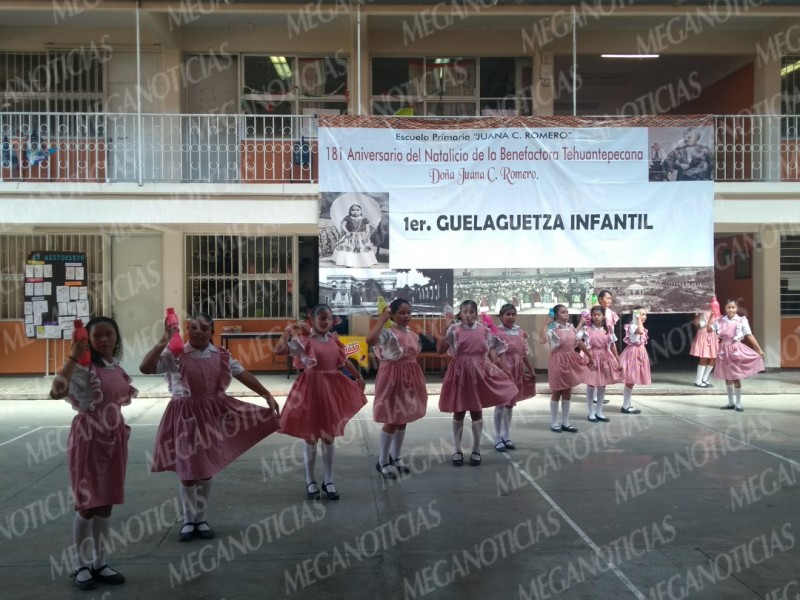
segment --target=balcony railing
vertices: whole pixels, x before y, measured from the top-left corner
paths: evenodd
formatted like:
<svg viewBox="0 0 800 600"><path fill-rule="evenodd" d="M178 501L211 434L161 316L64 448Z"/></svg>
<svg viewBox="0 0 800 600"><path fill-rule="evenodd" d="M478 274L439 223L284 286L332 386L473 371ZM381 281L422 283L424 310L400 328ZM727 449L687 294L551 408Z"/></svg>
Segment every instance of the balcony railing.
<svg viewBox="0 0 800 600"><path fill-rule="evenodd" d="M2 137L2 167L0 177L3 181L144 182L268 183L313 182L317 180L316 118L307 116L207 115L130 114L93 113L0 113L0 133Z"/></svg>
<svg viewBox="0 0 800 600"><path fill-rule="evenodd" d="M271 116L244 115L74 113L10 113L0 113L0 134L2 138L0 181L43 182L64 181L94 183L137 182L260 183L314 183L318 176L318 153L316 119L310 116L290 115ZM719 182L800 182L800 117L753 115L751 116L715 116L715 179Z"/></svg>

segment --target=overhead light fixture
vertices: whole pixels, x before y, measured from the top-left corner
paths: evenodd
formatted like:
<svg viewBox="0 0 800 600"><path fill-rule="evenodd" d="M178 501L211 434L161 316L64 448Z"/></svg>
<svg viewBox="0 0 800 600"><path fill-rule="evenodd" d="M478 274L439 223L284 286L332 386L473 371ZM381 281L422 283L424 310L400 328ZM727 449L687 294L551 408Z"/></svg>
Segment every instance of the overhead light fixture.
<svg viewBox="0 0 800 600"><path fill-rule="evenodd" d="M270 56L270 60L272 63L275 70L279 77L283 79L289 79L292 75L290 66L289 66L286 58L282 56Z"/></svg>
<svg viewBox="0 0 800 600"><path fill-rule="evenodd" d="M786 77L792 73L800 69L800 61L796 61L787 65L786 65L781 68L781 77Z"/></svg>
<svg viewBox="0 0 800 600"><path fill-rule="evenodd" d="M658 58L661 56L658 54L602 54L601 57L604 58L614 58L637 59L647 59Z"/></svg>

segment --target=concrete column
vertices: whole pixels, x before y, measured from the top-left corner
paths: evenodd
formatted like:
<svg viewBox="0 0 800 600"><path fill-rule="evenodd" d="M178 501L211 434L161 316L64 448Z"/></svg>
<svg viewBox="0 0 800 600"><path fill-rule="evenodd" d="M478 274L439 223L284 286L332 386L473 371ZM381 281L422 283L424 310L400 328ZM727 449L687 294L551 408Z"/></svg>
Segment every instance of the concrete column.
<svg viewBox="0 0 800 600"><path fill-rule="evenodd" d="M765 181L780 181L780 164L781 154L779 150L781 139L780 119L781 109L781 57L779 52L769 51L775 44L775 37L782 35L780 31L769 30L765 32L756 49L754 76L754 115L766 115L760 118L755 116L754 131L752 143L756 145L761 144L762 152L754 156L753 178ZM760 159L761 164L760 168L756 168Z"/></svg>
<svg viewBox="0 0 800 600"><path fill-rule="evenodd" d="M174 306L182 319L191 315L182 314L186 307L185 296L184 253L183 233L179 231L163 231L163 251L164 307Z"/></svg>
<svg viewBox="0 0 800 600"><path fill-rule="evenodd" d="M769 369L780 369L781 341L780 282L780 235L773 229L768 231L765 235L759 234L753 257L753 270L754 318L750 321L754 334L765 353L765 366Z"/></svg>

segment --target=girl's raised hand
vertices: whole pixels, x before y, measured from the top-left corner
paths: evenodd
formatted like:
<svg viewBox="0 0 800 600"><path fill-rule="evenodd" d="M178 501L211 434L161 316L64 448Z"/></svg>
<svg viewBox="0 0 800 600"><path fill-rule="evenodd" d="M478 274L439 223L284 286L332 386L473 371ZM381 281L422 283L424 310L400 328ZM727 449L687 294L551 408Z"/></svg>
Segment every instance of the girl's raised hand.
<svg viewBox="0 0 800 600"><path fill-rule="evenodd" d="M87 340L79 340L73 342L70 352L69 357L72 360L77 363L80 358L89 348L89 344Z"/></svg>

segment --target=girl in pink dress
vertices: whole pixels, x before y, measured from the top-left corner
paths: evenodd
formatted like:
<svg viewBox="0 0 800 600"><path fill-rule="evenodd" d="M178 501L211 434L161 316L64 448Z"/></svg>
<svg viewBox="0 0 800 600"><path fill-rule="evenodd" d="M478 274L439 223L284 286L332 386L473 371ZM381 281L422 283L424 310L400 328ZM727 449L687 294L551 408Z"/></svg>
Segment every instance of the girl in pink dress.
<svg viewBox="0 0 800 600"><path fill-rule="evenodd" d="M214 327L213 320L209 315L201 313L194 316L189 322L189 339L180 353L173 354L166 346L178 328L167 324L161 339L145 356L139 366L143 374L166 374L172 397L162 417L157 433L151 468L153 472L175 471L180 479L179 493L184 514L184 523L179 533L179 541L187 542L196 537L206 540L216 537L205 518L212 486L212 477L242 454L279 428L277 401L263 385L224 349L211 344ZM264 408L235 399L224 392L233 377L265 399L269 408Z"/></svg>
<svg viewBox="0 0 800 600"><path fill-rule="evenodd" d="M517 396L518 388L499 364L498 353L502 354L507 348L504 342L492 335L488 327L478 321L478 306L473 300L462 301L455 323L450 325L445 335L437 340L437 351L441 353L447 352L452 358L443 382L439 402L440 411L454 413L452 422L454 449L452 461L455 466L464 465L461 444L465 415L468 410L471 415L473 442L469 465L478 467L481 463L480 445L483 425L481 409L505 403Z"/></svg>
<svg viewBox="0 0 800 600"><path fill-rule="evenodd" d="M725 306L726 315L713 323L713 329L719 337L720 343L718 357L714 377L718 379L725 379L729 404L721 407L724 411L734 409L738 412L743 412L741 401L741 379L753 376L757 373L765 370L763 359L764 353L751 331L747 318L737 314L738 306L735 301L729 300ZM743 338L753 347L751 348L742 343Z"/></svg>
<svg viewBox="0 0 800 600"><path fill-rule="evenodd" d="M613 331L620 317L610 308L613 303L613 295L611 291L604 289L599 292L598 297L598 301L599 305L605 308L605 319L608 326Z"/></svg>
<svg viewBox="0 0 800 600"><path fill-rule="evenodd" d="M605 318L606 309L601 306L596 306L591 309L591 324L584 331L583 342L590 351L594 365L589 371L585 382L587 386L586 398L589 414L587 419L591 422L608 422L609 418L605 417L603 413L603 407L605 396L605 389L607 385L624 381L620 362L620 358L615 345L617 339Z"/></svg>
<svg viewBox="0 0 800 600"><path fill-rule="evenodd" d="M74 343L67 361L52 384L50 396L55 399L67 398L78 413L73 420L68 437L67 458L76 511L73 532L76 547L74 581L81 590L95 589L97 581L108 584L123 584L126 578L106 564L105 554L110 536L110 517L113 505L124 503L124 488L130 429L125 423L121 411L138 393L131 385L131 379L117 362L122 352L122 342L116 322L108 317L96 317L86 325L90 343L78 341ZM91 362L84 367L78 364L79 359L88 349L91 355Z"/></svg>
<svg viewBox="0 0 800 600"><path fill-rule="evenodd" d="M306 476L306 494L311 499L319 499L320 489L315 480L314 472L318 440L322 440L323 469L323 482L321 488L329 500L338 500L340 496L333 483L334 439L343 435L346 424L366 403L364 392L365 383L358 370L345 356L344 347L332 330L334 319L330 306L320 303L311 310L311 327L306 323L291 325L276 344L275 354L289 354L300 359L304 369L293 385L286 400L281 418L281 433L305 440L304 457ZM351 379L341 371L344 366L357 380Z"/></svg>
<svg viewBox="0 0 800 600"><path fill-rule="evenodd" d="M572 388L586 379L588 375L587 362L588 358L588 368L592 368L594 363L587 347L577 337L575 328L569 321L569 312L566 306L557 303L552 309L554 317L544 324L539 335L539 343L549 345L551 351L548 361L548 381L551 392L550 410L551 414L551 431L558 433L563 431L575 433L579 430L570 424L569 418ZM562 419L560 425L558 421L559 400L562 407ZM586 356L581 356L574 351L576 347L580 348Z"/></svg>
<svg viewBox="0 0 800 600"><path fill-rule="evenodd" d="M631 322L625 328L626 333L624 340L627 345L620 356L620 362L624 374L623 405L621 409L621 414L640 414L640 410L632 407L632 390L635 384L649 385L651 381L651 375L649 358L645 346L648 339L648 332L643 326L647 318L647 311L640 306L633 309Z"/></svg>
<svg viewBox="0 0 800 600"><path fill-rule="evenodd" d="M409 328L412 312L410 302L398 297L378 316L378 320L368 333L366 340L369 345L375 346L376 353L381 362L376 378L373 408L374 420L383 425L380 437L379 456L376 468L385 479L396 479L395 469L401 473L409 473L410 469L400 457L407 424L425 416L428 396L424 375L416 359L420 349L419 334ZM384 326L391 318L392 324L389 329Z"/></svg>
<svg viewBox="0 0 800 600"><path fill-rule="evenodd" d="M510 425L513 408L517 402L535 395L535 371L528 357L530 350L528 341L529 336L522 328L516 325L517 310L513 304L505 304L499 311L501 323L494 334L505 343L507 350L498 356L519 390L516 396L504 403L495 407L494 414L495 436L495 447L497 451L502 452L515 449L515 445L510 441ZM527 371L523 371L523 364Z"/></svg>
<svg viewBox="0 0 800 600"><path fill-rule="evenodd" d="M718 352L719 340L716 333L713 328L715 318L711 310L705 310L696 314L692 324L698 329L690 349L690 355L698 357L699 361L696 378L693 386L702 388L711 387L708 379L714 367Z"/></svg>

